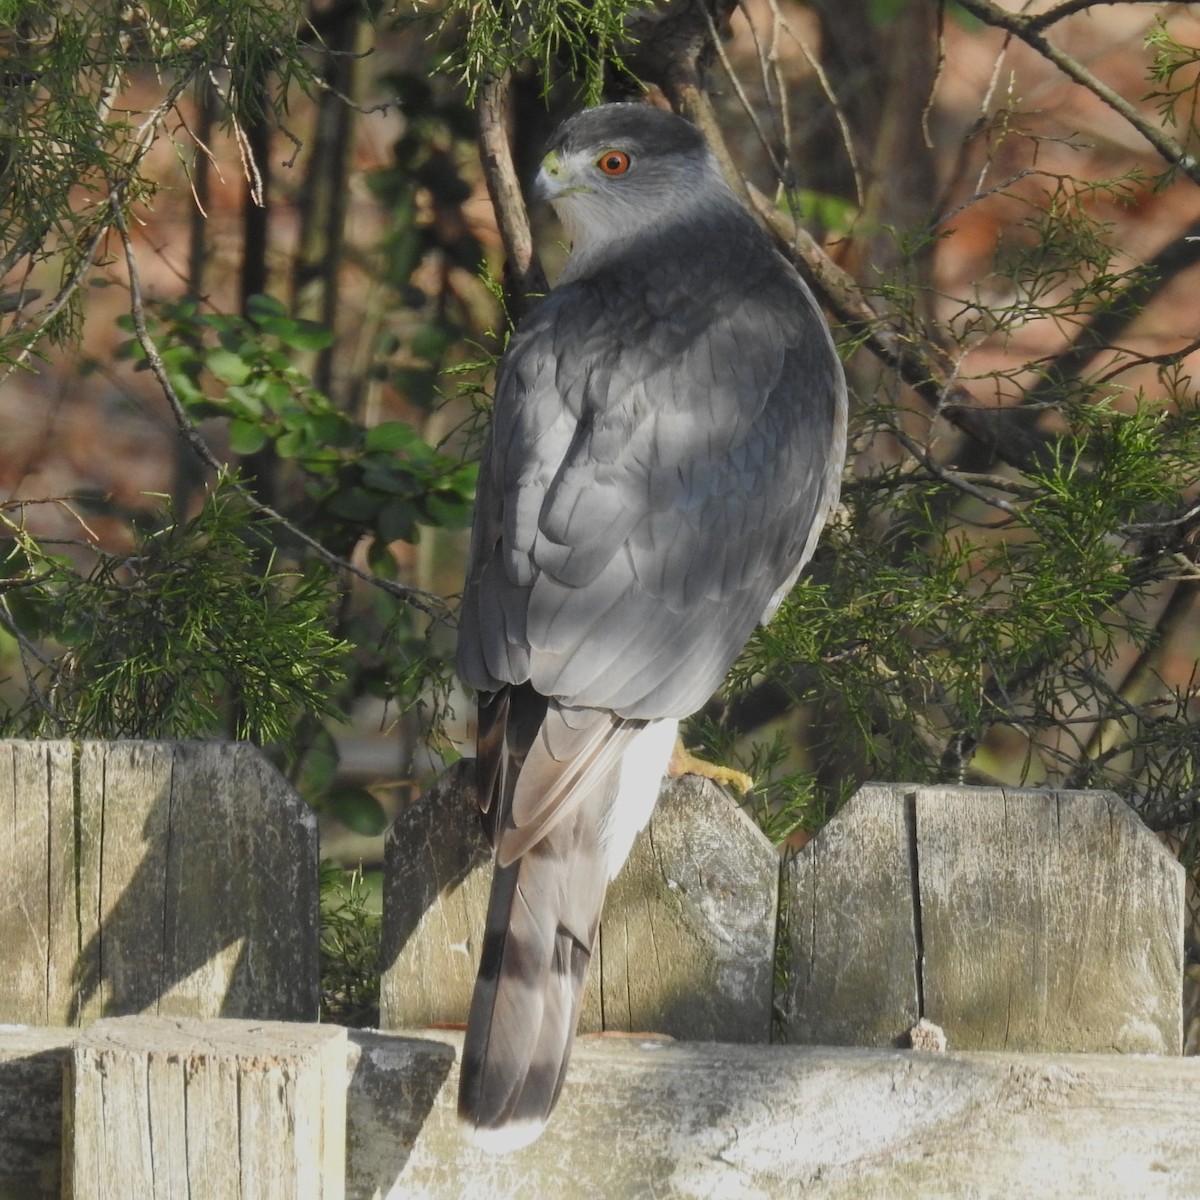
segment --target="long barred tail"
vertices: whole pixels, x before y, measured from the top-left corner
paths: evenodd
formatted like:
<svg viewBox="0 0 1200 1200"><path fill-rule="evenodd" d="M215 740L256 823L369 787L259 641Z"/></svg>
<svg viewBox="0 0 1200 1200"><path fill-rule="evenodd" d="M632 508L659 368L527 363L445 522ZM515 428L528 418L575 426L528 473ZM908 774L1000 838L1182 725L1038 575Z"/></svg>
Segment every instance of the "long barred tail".
<svg viewBox="0 0 1200 1200"><path fill-rule="evenodd" d="M460 1076L459 1115L466 1136L482 1148L501 1153L529 1144L541 1133L561 1091L579 1018L580 1005L609 876L609 861L601 842L600 815L611 809L620 777L620 765L609 771L577 808L511 864L495 867L478 974L466 1030Z"/></svg>

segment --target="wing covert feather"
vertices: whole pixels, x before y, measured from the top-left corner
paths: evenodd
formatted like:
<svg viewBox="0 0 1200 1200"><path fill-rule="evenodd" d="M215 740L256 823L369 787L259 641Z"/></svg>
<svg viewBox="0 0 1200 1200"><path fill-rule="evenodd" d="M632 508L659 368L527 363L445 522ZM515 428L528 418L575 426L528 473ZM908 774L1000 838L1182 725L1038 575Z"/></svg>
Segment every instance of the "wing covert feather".
<svg viewBox="0 0 1200 1200"><path fill-rule="evenodd" d="M631 261L559 288L544 299L510 344L498 382L489 461L481 471L479 504L487 506L484 537L473 545L460 644L460 675L485 690L530 680L538 691L575 707L604 707L630 719L687 715L705 702L785 584L795 579L837 497L844 443L844 385L824 320L798 276L753 233L723 251L731 261L697 273L694 252L659 258L652 273ZM480 590L496 612L480 612Z"/></svg>

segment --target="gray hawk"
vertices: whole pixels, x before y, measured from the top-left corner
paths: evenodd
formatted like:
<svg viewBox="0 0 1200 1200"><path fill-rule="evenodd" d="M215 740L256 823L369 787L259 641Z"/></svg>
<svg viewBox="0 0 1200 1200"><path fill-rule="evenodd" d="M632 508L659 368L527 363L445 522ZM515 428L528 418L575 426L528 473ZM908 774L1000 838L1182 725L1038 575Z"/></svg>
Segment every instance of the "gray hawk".
<svg viewBox="0 0 1200 1200"><path fill-rule="evenodd" d="M459 631L457 674L478 693L477 795L495 851L492 890L460 1070L459 1115L466 1135L483 1147L500 1151L527 1144L542 1131L562 1087L605 892L653 810L681 719L708 701L758 623L769 619L811 555L823 524L837 503L846 439L846 384L830 334L812 294L731 192L701 134L684 119L645 104L611 104L583 111L565 122L552 138L536 181L569 235L571 251L559 282L520 322L499 367L490 433L483 454Z"/></svg>

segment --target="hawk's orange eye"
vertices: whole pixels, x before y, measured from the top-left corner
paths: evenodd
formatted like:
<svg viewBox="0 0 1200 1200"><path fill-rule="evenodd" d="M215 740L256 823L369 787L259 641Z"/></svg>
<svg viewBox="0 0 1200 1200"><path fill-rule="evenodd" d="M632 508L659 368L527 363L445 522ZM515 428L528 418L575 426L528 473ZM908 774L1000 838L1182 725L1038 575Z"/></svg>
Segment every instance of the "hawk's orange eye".
<svg viewBox="0 0 1200 1200"><path fill-rule="evenodd" d="M625 152L617 150L608 150L595 163L604 174L611 176L620 176L627 172L630 166L630 158Z"/></svg>

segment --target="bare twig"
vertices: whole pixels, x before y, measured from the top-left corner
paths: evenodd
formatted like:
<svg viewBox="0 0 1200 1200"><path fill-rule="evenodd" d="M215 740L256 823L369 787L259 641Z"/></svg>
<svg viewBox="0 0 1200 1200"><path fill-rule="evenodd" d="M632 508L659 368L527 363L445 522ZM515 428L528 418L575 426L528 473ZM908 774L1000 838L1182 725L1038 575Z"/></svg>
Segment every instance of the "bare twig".
<svg viewBox="0 0 1200 1200"><path fill-rule="evenodd" d="M1034 429L1005 427L1000 438L1002 408L986 409L955 377L955 366L943 349L927 339L920 330L903 323L895 316L884 319L874 310L854 279L831 259L817 242L751 184L748 191L754 206L773 233L800 261L838 320L863 336L865 346L887 365L935 411L1017 469L1026 469L1044 453L1047 441Z"/></svg>
<svg viewBox="0 0 1200 1200"><path fill-rule="evenodd" d="M1047 41L1040 31L1049 23L1045 18L1050 14L1043 14L1040 18L1006 11L990 0L959 0L962 7L987 24L1010 32L1119 114L1154 147L1164 160L1184 173L1195 183L1200 184L1200 162L1163 129L1149 120L1130 102L1094 75L1079 62ZM1054 12L1060 14L1053 19L1067 15L1067 5L1060 5ZM1068 10L1077 11L1084 4Z"/></svg>
<svg viewBox="0 0 1200 1200"><path fill-rule="evenodd" d="M750 199L747 182L731 155L707 93L694 81L686 79L674 82L669 97L673 106L699 128L716 158L726 181L735 192L747 203Z"/></svg>
<svg viewBox="0 0 1200 1200"><path fill-rule="evenodd" d="M778 0L769 0L771 11L783 30L788 34L800 50L818 82L829 103L839 130L855 184L856 199L859 209L865 205L865 188L849 122L829 79L820 61L779 10Z"/></svg>
<svg viewBox="0 0 1200 1200"><path fill-rule="evenodd" d="M1026 19L1031 28L1041 30L1070 15L1103 5L1152 3L1161 8L1161 0L1062 0L1062 2L1039 14L1031 14Z"/></svg>
<svg viewBox="0 0 1200 1200"><path fill-rule="evenodd" d="M729 81L768 158L777 177L783 180L787 178L787 173L761 123L754 105L751 102L726 52L711 13L706 6L700 5L701 9L707 22L713 46ZM758 37L751 26L756 46Z"/></svg>

